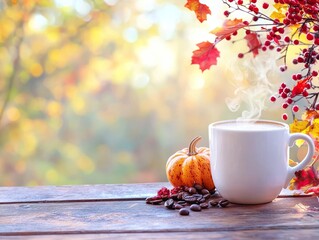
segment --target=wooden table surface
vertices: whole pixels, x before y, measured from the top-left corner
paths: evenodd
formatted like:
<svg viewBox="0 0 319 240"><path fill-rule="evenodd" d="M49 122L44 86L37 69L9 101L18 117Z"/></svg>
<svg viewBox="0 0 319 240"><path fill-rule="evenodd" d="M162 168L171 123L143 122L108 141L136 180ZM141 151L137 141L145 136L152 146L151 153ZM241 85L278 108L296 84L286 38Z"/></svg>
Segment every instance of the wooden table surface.
<svg viewBox="0 0 319 240"><path fill-rule="evenodd" d="M211 208L196 212L191 211L189 216L180 216L177 210L168 210L162 205L150 205L145 203L145 197L156 195L157 190L162 186L171 187L168 183L151 183L147 184L96 185L74 186L9 187L0 187L0 238L5 239L151 239L237 239L245 238L258 239L319 239L319 203L317 198L312 196L302 197L279 197L271 203L259 205L230 205L226 208Z"/></svg>

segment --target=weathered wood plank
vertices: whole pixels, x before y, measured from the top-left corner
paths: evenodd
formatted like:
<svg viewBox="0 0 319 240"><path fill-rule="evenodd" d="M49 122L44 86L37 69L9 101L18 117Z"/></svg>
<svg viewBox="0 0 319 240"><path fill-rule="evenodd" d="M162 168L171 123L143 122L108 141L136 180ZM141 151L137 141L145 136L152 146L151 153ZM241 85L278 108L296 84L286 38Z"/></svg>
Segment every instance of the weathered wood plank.
<svg viewBox="0 0 319 240"><path fill-rule="evenodd" d="M158 183L128 184L116 184L94 185L60 186L48 186L26 187L0 187L0 204L15 203L49 202L81 201L112 200L137 200L145 199L146 197L156 195L157 190L164 186L169 188L173 187L167 182L162 182ZM292 196L294 192L288 190L284 190L280 193L282 197Z"/></svg>
<svg viewBox="0 0 319 240"><path fill-rule="evenodd" d="M115 201L47 203L14 204L0 205L0 236L15 235L50 234L68 234L117 233L172 232L210 232L233 231L264 230L298 230L319 229L319 219L318 202L315 197L308 197L306 198L278 198L273 202L268 204L247 206L243 205L232 205L227 208L213 208L205 210L201 212L191 212L191 216L180 216L177 211L165 209L162 205L160 206L146 205L144 201Z"/></svg>
<svg viewBox="0 0 319 240"><path fill-rule="evenodd" d="M122 199L123 200L132 200L145 199L146 197L156 195L157 190L164 186L171 188L171 185L167 182L162 182L158 183L130 184L115 184L95 185L61 186L48 186L26 187L0 187L0 204L13 203L49 202L77 201L116 200Z"/></svg>
<svg viewBox="0 0 319 240"><path fill-rule="evenodd" d="M92 239L98 240L101 239L125 239L129 240L144 239L174 239L178 240L181 239L185 240L196 239L221 239L225 240L234 239L281 239L300 240L301 238L306 239L319 239L319 231L316 229L290 229L288 230L254 230L236 231L228 232L224 231L216 232L186 232L150 233L130 233L92 234L81 234L47 235L38 235L28 236L28 240L37 240L41 239L45 240L62 239L83 239L81 240ZM5 236L5 239L11 240L16 239L16 240L25 239L27 236Z"/></svg>

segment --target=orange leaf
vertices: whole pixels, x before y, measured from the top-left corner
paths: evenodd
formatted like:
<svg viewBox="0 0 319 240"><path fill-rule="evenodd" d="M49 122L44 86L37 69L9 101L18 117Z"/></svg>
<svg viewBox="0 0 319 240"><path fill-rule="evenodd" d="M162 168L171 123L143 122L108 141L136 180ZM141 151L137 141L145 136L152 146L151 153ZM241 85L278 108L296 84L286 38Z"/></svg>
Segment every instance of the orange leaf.
<svg viewBox="0 0 319 240"><path fill-rule="evenodd" d="M201 22L207 20L207 14L211 14L211 12L208 6L199 2L199 0L188 0L186 4L185 5L186 8L190 9L190 10L195 12L197 19Z"/></svg>
<svg viewBox="0 0 319 240"><path fill-rule="evenodd" d="M245 36L246 41L247 39L247 44L250 50L253 54L254 58L257 54L258 56L258 49L261 45L261 43L259 39L257 34L255 33L250 33Z"/></svg>
<svg viewBox="0 0 319 240"><path fill-rule="evenodd" d="M216 37L215 43L216 43L227 37L231 36L233 33L242 28L246 26L248 26L244 23L243 23L242 19L236 19L232 20L226 19L222 27L218 27L212 30L210 33L215 34L217 38Z"/></svg>
<svg viewBox="0 0 319 240"><path fill-rule="evenodd" d="M199 64L201 70L204 71L207 69L208 69L212 66L210 65L216 65L217 63L217 59L220 55L220 53L214 44L207 41L208 42L202 42L196 45L200 48L194 51L193 50L192 63L193 64Z"/></svg>

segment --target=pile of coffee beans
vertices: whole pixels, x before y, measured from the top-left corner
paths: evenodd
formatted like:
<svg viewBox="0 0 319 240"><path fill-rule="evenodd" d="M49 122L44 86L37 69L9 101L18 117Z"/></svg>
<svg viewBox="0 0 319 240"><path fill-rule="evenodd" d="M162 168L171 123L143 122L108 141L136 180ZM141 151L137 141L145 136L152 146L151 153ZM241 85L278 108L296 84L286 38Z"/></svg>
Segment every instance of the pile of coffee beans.
<svg viewBox="0 0 319 240"><path fill-rule="evenodd" d="M179 210L179 214L184 216L189 215L190 211L189 210L198 212L204 209L214 207L218 207L223 208L229 206L229 201L224 199L215 200L220 197L215 194L215 190L210 191L204 188L200 184L196 184L192 187L184 187L174 188L170 190L164 187L159 190L157 196L151 197L146 198L146 203L156 205L164 204L165 208L172 210L176 209Z"/></svg>

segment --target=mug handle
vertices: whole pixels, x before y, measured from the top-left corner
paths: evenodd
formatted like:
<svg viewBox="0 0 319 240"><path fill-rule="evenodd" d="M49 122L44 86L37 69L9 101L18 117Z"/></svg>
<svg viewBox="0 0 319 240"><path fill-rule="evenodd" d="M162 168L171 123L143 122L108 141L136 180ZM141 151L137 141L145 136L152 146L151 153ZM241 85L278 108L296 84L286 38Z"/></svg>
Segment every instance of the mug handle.
<svg viewBox="0 0 319 240"><path fill-rule="evenodd" d="M308 150L307 154L303 160L297 165L293 167L288 166L288 172L285 185L285 189L287 187L291 179L295 176L295 172L301 170L307 166L311 161L314 154L315 147L313 141L310 136L300 133L293 133L295 134L290 134L289 136L288 143L289 141L289 146L293 146L294 142L299 139L302 139L306 141L308 145Z"/></svg>

